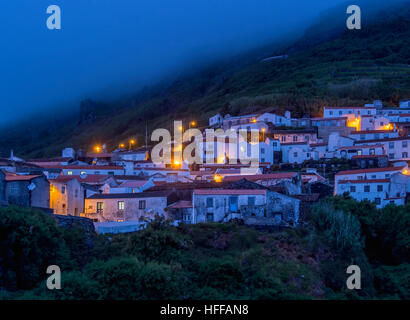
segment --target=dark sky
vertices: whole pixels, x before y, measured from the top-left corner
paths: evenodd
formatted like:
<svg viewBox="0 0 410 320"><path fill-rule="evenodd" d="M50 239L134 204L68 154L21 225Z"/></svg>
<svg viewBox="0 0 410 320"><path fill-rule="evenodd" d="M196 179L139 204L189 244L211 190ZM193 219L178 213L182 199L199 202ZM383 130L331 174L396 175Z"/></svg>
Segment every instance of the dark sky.
<svg viewBox="0 0 410 320"><path fill-rule="evenodd" d="M235 54L279 37L285 33L299 30L313 20L321 11L345 1L342 0L159 0L1 0L0 7L1 46L0 55L0 124L23 117L35 111L39 113L64 107L77 106L80 100L86 98L107 98L137 90L140 85L154 81L175 70L183 70L184 63L191 62L196 57L215 57L219 55ZM47 15L46 8L53 4L60 5L62 13L62 30L48 30L46 26Z"/></svg>

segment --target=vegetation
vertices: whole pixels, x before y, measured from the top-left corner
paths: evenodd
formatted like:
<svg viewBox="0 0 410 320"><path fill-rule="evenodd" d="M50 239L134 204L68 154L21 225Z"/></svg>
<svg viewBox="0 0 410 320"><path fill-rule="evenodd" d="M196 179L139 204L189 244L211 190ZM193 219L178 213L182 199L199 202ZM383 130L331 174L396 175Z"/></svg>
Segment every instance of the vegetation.
<svg viewBox="0 0 410 320"><path fill-rule="evenodd" d="M321 201L312 208L307 224L294 229L260 231L237 224L207 224L172 226L162 219L157 219L141 232L116 235L92 235L90 240L80 225L69 230L59 228L52 217L35 210L12 207L0 209L0 288L0 298L7 299L375 299L410 299L410 284L409 244L410 206L398 207L392 205L379 210L369 202L357 202L348 197L336 197ZM62 290L46 290L46 267L53 264L60 265L62 272ZM362 290L347 290L346 285L346 267L352 264L360 266L362 274Z"/></svg>

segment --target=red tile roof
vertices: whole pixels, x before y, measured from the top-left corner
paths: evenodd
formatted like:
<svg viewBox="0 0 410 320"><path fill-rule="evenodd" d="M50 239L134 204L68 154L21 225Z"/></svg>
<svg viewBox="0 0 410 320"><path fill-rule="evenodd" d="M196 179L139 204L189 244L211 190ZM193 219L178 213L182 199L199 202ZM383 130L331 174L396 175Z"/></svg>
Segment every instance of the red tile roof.
<svg viewBox="0 0 410 320"><path fill-rule="evenodd" d="M364 134L381 133L394 133L397 131L391 130L367 130L363 131L353 131L349 134Z"/></svg>
<svg viewBox="0 0 410 320"><path fill-rule="evenodd" d="M52 182L61 183L65 183L74 179L82 183L102 183L106 180L112 176L108 175L94 175L90 174L83 177L79 175L61 175L54 179L49 180Z"/></svg>
<svg viewBox="0 0 410 320"><path fill-rule="evenodd" d="M75 165L71 166L67 165L45 165L41 167L48 168L68 169L75 169L94 170L122 170L125 169L121 166L114 166L94 165Z"/></svg>
<svg viewBox="0 0 410 320"><path fill-rule="evenodd" d="M8 181L29 181L33 179L42 176L40 175L18 175L13 173L7 172L5 172L5 180Z"/></svg>
<svg viewBox="0 0 410 320"><path fill-rule="evenodd" d="M365 169L351 170L341 171L336 174L337 175L342 175L355 174L366 173L383 172L396 171L400 171L405 167L401 166L399 167L394 167L376 168Z"/></svg>
<svg viewBox="0 0 410 320"><path fill-rule="evenodd" d="M365 180L344 180L337 182L340 184L355 183L353 184L366 183L386 183L390 182L390 179L374 179L368 180L369 179Z"/></svg>
<svg viewBox="0 0 410 320"><path fill-rule="evenodd" d="M385 155L356 155L352 157L352 159L361 158L377 158L386 157L386 158L389 156Z"/></svg>
<svg viewBox="0 0 410 320"><path fill-rule="evenodd" d="M325 109L364 109L368 110L373 109L377 109L374 107L325 107Z"/></svg>
<svg viewBox="0 0 410 320"><path fill-rule="evenodd" d="M277 173L268 174L252 175L246 175L228 176L224 177L223 181L236 181L240 180L245 179L249 181L268 180L283 179L290 179L298 175L297 174L296 172L279 172Z"/></svg>
<svg viewBox="0 0 410 320"><path fill-rule="evenodd" d="M373 145L357 145L353 146L339 147L338 150L344 150L357 149L370 148L383 147L383 145L381 144L375 144ZM368 142L367 140L366 142Z"/></svg>
<svg viewBox="0 0 410 320"><path fill-rule="evenodd" d="M168 208L176 209L187 208L192 208L193 206L191 201L181 200L179 201L174 203L168 206Z"/></svg>
<svg viewBox="0 0 410 320"><path fill-rule="evenodd" d="M256 189L195 189L193 194L200 195L266 195L266 190Z"/></svg>

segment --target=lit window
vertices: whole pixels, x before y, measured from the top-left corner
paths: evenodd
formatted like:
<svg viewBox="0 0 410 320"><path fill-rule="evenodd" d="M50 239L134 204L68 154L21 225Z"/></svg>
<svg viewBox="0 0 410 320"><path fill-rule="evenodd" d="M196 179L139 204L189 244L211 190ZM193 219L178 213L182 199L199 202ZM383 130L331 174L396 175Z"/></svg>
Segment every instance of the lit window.
<svg viewBox="0 0 410 320"><path fill-rule="evenodd" d="M103 213L103 202L97 202L97 213Z"/></svg>
<svg viewBox="0 0 410 320"><path fill-rule="evenodd" d="M118 210L124 210L124 201L118 201Z"/></svg>
<svg viewBox="0 0 410 320"><path fill-rule="evenodd" d="M74 173L71 171L69 171L68 170L67 175L72 175Z"/></svg>

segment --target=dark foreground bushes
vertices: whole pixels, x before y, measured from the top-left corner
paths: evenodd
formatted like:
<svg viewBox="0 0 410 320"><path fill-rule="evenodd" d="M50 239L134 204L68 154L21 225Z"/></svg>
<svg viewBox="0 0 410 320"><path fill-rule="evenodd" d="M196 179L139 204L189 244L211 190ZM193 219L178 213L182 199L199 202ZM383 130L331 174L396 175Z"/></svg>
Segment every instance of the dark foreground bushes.
<svg viewBox="0 0 410 320"><path fill-rule="evenodd" d="M268 232L260 232L247 227L234 224L210 224L184 225L178 228L169 225L166 221L158 219L141 232L121 235L89 235L79 225L68 230L58 227L53 218L35 210L9 207L0 209L0 298L9 299L327 299L370 299L374 298L405 299L409 297L409 284L408 243L408 208L390 207L379 211L366 202L359 204L348 198L333 198L313 206L308 227ZM362 271L362 290L352 291L346 289L346 267L352 264L358 264ZM61 267L62 274L62 290L47 290L45 282L47 277L46 268L53 263Z"/></svg>

